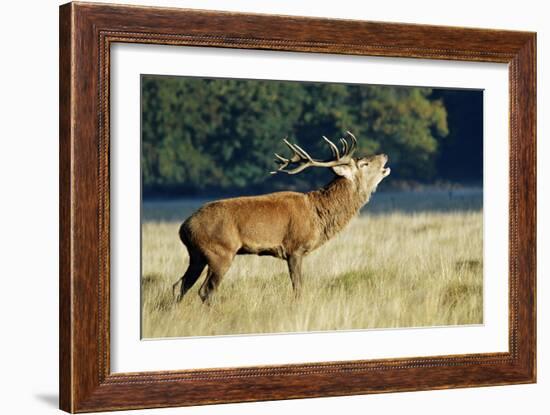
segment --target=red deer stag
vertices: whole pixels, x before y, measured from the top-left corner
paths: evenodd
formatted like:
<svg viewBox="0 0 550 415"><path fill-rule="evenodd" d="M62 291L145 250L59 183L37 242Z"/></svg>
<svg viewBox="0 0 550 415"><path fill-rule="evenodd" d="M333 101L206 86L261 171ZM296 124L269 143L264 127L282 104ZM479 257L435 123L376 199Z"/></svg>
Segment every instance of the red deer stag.
<svg viewBox="0 0 550 415"><path fill-rule="evenodd" d="M340 139L342 150L327 138L323 138L329 146L333 155L332 159L324 161L314 159L299 145L282 140L294 153L289 159L275 154L280 167L274 173L296 174L311 166L331 168L336 176L329 184L320 189L305 193L286 191L257 196L232 198L207 203L190 216L180 227L179 235L189 254L189 265L183 277L174 284L174 290L181 281L178 302L199 278L204 268L208 266L207 277L198 292L202 301L207 303L237 254L267 255L286 260L295 295L299 294L302 283L302 259L336 234L350 221L369 200L381 180L390 174L390 168L385 167L388 157L384 154L360 158L352 158L357 146L357 139L348 130L351 146L344 138Z"/></svg>

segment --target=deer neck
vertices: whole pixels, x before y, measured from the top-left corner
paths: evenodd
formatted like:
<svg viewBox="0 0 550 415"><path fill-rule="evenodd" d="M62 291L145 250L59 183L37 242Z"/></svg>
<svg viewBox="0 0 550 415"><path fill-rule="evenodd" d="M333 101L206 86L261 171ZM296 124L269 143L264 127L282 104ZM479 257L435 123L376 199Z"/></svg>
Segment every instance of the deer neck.
<svg viewBox="0 0 550 415"><path fill-rule="evenodd" d="M360 191L360 186L353 181L340 177L338 177L323 188L307 193L310 199L315 213L318 218L321 231L321 243L325 242L345 227L353 217L357 215L361 207L368 202L370 195Z"/></svg>

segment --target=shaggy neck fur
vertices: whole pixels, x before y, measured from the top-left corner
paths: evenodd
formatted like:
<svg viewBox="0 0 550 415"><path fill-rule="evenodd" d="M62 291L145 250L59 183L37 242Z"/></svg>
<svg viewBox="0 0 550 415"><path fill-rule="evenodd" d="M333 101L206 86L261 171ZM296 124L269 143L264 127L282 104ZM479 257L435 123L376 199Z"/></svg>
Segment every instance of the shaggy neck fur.
<svg viewBox="0 0 550 415"><path fill-rule="evenodd" d="M322 239L321 243L325 242L345 227L354 216L359 212L360 208L368 202L371 192L361 191L361 186L355 182L342 177L338 177L324 187L318 190L310 192L307 194L318 217L322 231Z"/></svg>

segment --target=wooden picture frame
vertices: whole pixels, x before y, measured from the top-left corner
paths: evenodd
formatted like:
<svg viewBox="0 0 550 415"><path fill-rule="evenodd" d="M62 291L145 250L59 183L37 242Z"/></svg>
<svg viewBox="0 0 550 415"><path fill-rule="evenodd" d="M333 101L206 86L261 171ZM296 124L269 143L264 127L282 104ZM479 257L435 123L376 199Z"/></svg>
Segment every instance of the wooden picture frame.
<svg viewBox="0 0 550 415"><path fill-rule="evenodd" d="M69 412L82 412L328 396L526 383L536 381L536 106L536 33L342 20L97 4L70 3L60 7L60 408ZM510 144L509 237L509 352L375 360L291 364L276 366L135 373L110 373L109 274L110 269L109 172L109 94L110 46L116 42L291 51L339 54L507 63L509 67Z"/></svg>

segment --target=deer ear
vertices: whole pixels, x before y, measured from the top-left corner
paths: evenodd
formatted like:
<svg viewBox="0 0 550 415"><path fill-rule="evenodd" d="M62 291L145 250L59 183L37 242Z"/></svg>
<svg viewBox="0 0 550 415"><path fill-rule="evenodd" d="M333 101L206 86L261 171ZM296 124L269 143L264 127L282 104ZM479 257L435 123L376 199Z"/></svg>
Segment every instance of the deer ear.
<svg viewBox="0 0 550 415"><path fill-rule="evenodd" d="M353 176L354 168L355 167L349 164L345 164L347 165L341 165L332 167L333 172L339 176L344 177L349 180L352 180Z"/></svg>

